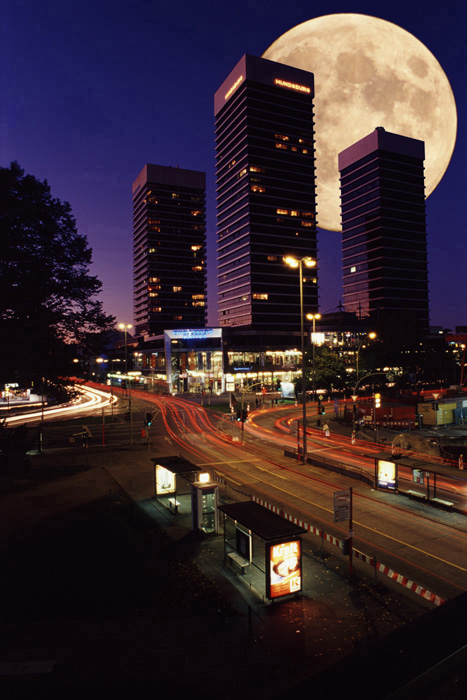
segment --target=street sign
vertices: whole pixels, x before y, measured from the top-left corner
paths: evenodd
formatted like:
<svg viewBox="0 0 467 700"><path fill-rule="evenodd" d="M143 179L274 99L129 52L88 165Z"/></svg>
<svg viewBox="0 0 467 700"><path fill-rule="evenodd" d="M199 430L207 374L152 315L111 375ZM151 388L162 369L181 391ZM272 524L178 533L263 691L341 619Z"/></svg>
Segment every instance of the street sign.
<svg viewBox="0 0 467 700"><path fill-rule="evenodd" d="M334 522L340 522L350 520L351 514L351 490L347 489L342 491L334 492Z"/></svg>

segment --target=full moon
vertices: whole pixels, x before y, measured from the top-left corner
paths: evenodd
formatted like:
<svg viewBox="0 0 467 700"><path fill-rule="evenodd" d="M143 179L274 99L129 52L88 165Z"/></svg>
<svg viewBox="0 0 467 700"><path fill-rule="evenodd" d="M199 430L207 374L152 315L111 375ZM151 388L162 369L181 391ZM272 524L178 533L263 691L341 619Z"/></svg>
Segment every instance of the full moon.
<svg viewBox="0 0 467 700"><path fill-rule="evenodd" d="M433 54L414 36L393 23L374 17L358 14L345 13L322 16L297 25L277 39L263 54L264 58L313 72L315 80L315 116L317 208L318 227L333 231L341 231L338 153L381 126L387 131L425 141L425 177L426 197L431 194L442 178L449 164L455 144L457 128L457 115L454 97L447 77Z"/></svg>

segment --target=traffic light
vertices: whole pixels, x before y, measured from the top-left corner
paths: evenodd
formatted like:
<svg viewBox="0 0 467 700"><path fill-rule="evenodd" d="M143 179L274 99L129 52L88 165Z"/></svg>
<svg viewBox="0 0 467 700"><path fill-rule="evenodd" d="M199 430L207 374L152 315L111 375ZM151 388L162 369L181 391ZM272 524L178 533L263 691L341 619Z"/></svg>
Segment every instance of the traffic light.
<svg viewBox="0 0 467 700"><path fill-rule="evenodd" d="M239 408L236 413L236 419L239 423L242 419L242 412Z"/></svg>
<svg viewBox="0 0 467 700"><path fill-rule="evenodd" d="M242 422L245 422L248 418L248 412L245 408L242 412Z"/></svg>
<svg viewBox="0 0 467 700"><path fill-rule="evenodd" d="M437 411L438 409L438 404L437 402L433 402L432 405L433 410Z"/></svg>
<svg viewBox="0 0 467 700"><path fill-rule="evenodd" d="M350 538L344 538L343 542L342 543L342 553L345 555L349 555L350 551Z"/></svg>
<svg viewBox="0 0 467 700"><path fill-rule="evenodd" d="M375 409L381 407L381 394L379 393L375 393L374 398Z"/></svg>
<svg viewBox="0 0 467 700"><path fill-rule="evenodd" d="M152 413L150 412L146 412L146 416L145 421L144 421L147 426L151 426L152 422Z"/></svg>

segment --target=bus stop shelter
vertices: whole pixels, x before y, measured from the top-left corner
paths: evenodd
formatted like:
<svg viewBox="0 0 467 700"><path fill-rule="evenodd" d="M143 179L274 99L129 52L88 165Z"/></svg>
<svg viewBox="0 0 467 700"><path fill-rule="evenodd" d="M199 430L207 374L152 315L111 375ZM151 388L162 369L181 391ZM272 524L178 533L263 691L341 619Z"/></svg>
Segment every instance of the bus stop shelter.
<svg viewBox="0 0 467 700"><path fill-rule="evenodd" d="M223 515L224 551L224 562L243 579L246 585L264 600L273 600L300 592L302 588L302 550L301 537L306 530L253 501L247 501L219 506L219 510Z"/></svg>
<svg viewBox="0 0 467 700"><path fill-rule="evenodd" d="M156 499L175 514L182 513L191 513L191 484L196 481L200 471L199 467L179 456L169 456L165 457L151 458L154 465L154 491Z"/></svg>

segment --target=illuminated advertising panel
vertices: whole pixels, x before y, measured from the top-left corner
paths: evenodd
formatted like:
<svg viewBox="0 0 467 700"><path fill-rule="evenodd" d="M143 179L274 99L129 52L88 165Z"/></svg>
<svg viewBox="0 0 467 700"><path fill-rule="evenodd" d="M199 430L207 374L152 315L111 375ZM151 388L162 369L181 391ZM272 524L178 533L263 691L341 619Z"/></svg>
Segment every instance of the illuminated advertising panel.
<svg viewBox="0 0 467 700"><path fill-rule="evenodd" d="M301 562L301 540L294 540L267 546L267 560L269 564L267 587L267 597L273 599L301 591L302 587Z"/></svg>
<svg viewBox="0 0 467 700"><path fill-rule="evenodd" d="M380 459L377 459L377 488L394 491L397 490L397 467L396 463Z"/></svg>
<svg viewBox="0 0 467 700"><path fill-rule="evenodd" d="M164 467L160 465L156 465L156 489L157 495L161 495L173 493L175 492L175 474L168 470Z"/></svg>

